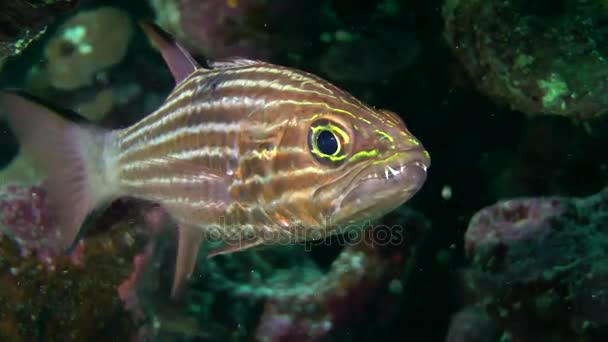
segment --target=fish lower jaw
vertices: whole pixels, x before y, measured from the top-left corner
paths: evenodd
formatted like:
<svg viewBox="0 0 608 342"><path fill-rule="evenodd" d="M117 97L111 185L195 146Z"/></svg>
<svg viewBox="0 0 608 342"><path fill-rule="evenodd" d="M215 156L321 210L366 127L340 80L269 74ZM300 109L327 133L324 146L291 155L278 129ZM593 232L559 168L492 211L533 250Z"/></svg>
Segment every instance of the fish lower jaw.
<svg viewBox="0 0 608 342"><path fill-rule="evenodd" d="M407 171L407 167L417 167L426 172L429 167L421 161L414 161L405 164L401 164L398 166L385 165L376 172L370 172L365 176L360 179L363 181L373 179L380 179L389 180L397 177Z"/></svg>
<svg viewBox="0 0 608 342"><path fill-rule="evenodd" d="M337 221L346 222L353 222L372 217L379 217L398 207L413 197L425 182L428 168L427 164L421 161L413 160L398 166L378 165L371 165L363 171L360 175L338 200L336 213Z"/></svg>

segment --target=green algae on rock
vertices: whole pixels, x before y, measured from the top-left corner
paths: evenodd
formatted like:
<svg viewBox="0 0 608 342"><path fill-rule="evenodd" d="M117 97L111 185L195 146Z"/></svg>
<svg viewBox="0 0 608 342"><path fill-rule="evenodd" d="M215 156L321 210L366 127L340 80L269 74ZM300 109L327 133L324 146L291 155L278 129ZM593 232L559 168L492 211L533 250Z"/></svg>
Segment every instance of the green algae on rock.
<svg viewBox="0 0 608 342"><path fill-rule="evenodd" d="M0 2L0 66L7 57L20 54L30 43L41 36L46 30L46 25L50 24L58 16L74 8L79 0L36 0L32 1L16 0Z"/></svg>
<svg viewBox="0 0 608 342"><path fill-rule="evenodd" d="M529 114L549 114L565 116L577 119L588 119L603 115L608 107L608 99L605 95L608 90L608 66L605 31L602 26L608 17L608 7L605 1L597 0L584 1L567 0L556 3L552 1L529 2L525 1L470 0L447 0L444 6L445 36L454 53L467 70L479 90L497 102L508 105L513 109Z"/></svg>

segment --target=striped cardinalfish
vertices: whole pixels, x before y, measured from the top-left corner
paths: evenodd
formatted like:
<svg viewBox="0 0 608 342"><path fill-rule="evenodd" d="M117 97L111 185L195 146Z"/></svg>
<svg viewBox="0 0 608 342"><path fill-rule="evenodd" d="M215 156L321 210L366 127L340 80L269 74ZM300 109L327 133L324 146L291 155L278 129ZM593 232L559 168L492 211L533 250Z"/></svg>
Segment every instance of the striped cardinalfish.
<svg viewBox="0 0 608 342"><path fill-rule="evenodd" d="M120 197L132 197L159 203L174 220L178 228L177 257L171 295L177 295L194 270L200 246L207 240L219 238L226 244L208 255L214 255L236 251L259 245L315 239L378 218L406 202L420 189L425 180L431 158L419 141L409 132L401 118L392 112L373 108L321 78L306 72L260 61L236 58L212 62L202 67L178 43L153 24L142 24L143 29L160 51L176 82L174 89L158 109L130 127L112 130L71 122L45 106L8 91L0 95L8 122L19 139L22 149L46 172L49 206L62 248L70 249L77 239L84 221L93 210Z"/></svg>

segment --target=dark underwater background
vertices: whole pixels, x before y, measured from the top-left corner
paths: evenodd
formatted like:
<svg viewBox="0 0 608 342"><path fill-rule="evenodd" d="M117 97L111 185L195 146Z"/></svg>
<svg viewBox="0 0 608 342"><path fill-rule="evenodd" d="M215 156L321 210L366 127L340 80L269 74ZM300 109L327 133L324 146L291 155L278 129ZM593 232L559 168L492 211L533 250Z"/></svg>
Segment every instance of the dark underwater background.
<svg viewBox="0 0 608 342"><path fill-rule="evenodd" d="M104 127L124 127L156 109L171 90L173 81L167 67L136 24L138 20L153 20L176 37L200 60L239 55L302 69L323 77L371 105L397 112L430 153L432 162L425 185L413 199L381 220L380 228L364 233L366 244L333 237L321 242L216 257L201 262L182 303L171 303L166 296L173 268L174 231L163 231L153 238L148 230L155 208L150 204L121 199L90 219L82 255L67 257L45 251L41 176L22 158L15 138L0 114L0 230L7 238L0 239L0 341L218 341L359 341L377 339L413 341L601 341L608 339L608 194L604 189L607 178L608 5L603 1L383 0L354 2L346 0L239 0L35 1L15 0L0 4L0 87L21 89L57 107L66 108ZM399 238L386 244L385 233Z"/></svg>

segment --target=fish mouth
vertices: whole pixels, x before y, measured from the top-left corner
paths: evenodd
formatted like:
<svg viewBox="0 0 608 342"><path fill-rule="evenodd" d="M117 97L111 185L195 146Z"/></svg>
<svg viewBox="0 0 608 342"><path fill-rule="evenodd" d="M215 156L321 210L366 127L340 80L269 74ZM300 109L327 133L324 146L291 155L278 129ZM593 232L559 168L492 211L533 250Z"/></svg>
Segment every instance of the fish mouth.
<svg viewBox="0 0 608 342"><path fill-rule="evenodd" d="M371 163L358 172L340 198L334 222L355 223L378 218L400 206L420 190L427 177L427 170L430 166L430 159L424 150L416 149L392 154L385 159Z"/></svg>

